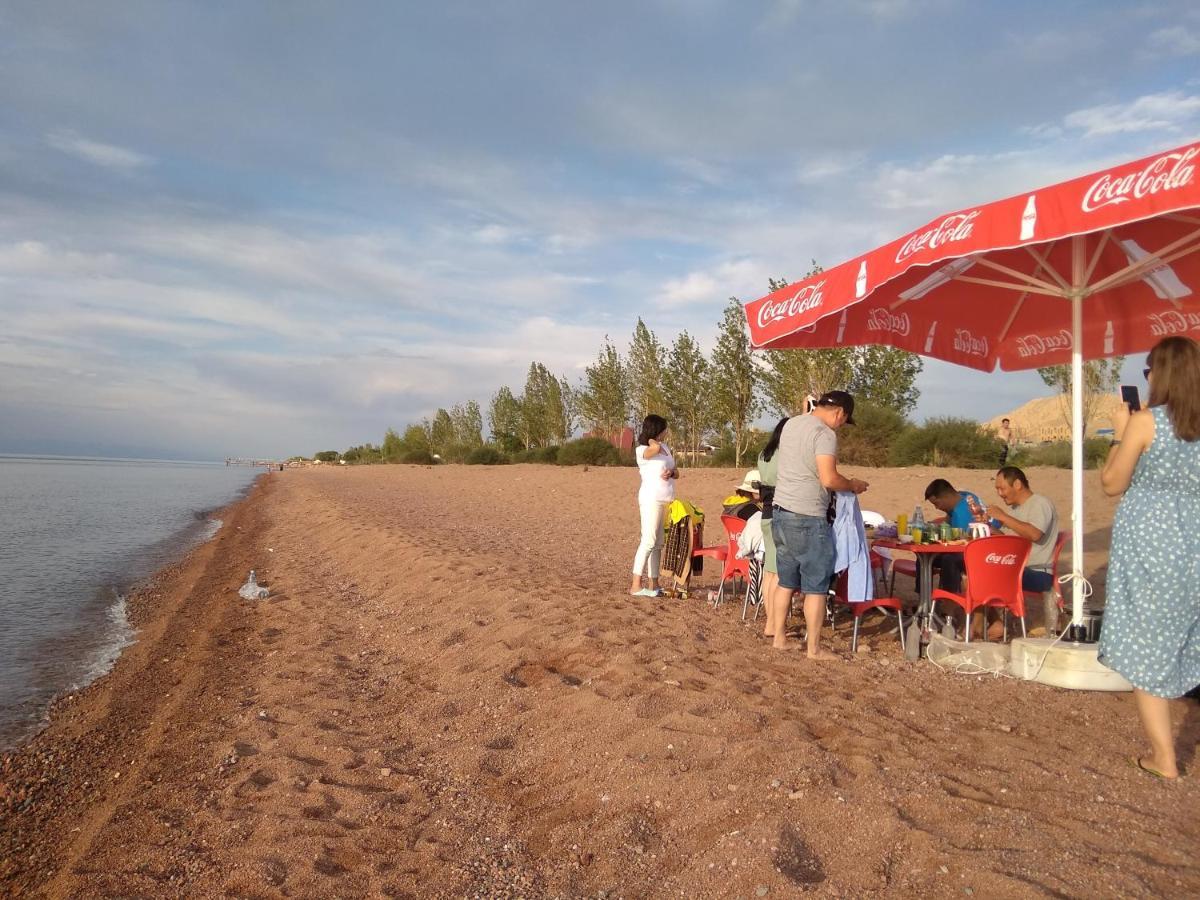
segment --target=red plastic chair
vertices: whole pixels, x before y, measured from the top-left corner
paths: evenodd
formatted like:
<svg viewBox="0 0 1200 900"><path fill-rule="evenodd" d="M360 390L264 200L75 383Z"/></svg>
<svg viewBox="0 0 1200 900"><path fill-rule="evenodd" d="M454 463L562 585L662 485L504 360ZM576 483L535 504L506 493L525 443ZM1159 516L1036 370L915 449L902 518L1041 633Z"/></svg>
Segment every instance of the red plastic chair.
<svg viewBox="0 0 1200 900"><path fill-rule="evenodd" d="M1069 530L1059 532L1054 548L1052 562L1052 573L1053 583L1052 590L1056 597L1058 608L1064 610L1065 600L1058 582L1059 575L1058 570L1060 556L1065 545L1071 540L1072 534ZM1025 591L1025 598L1040 598L1041 594L1037 592L1031 592Z"/></svg>
<svg viewBox="0 0 1200 900"><path fill-rule="evenodd" d="M905 648L905 631L903 622L901 602L895 598L878 598L868 601L848 601L848 573L844 571L836 579L834 589L834 600L839 604L846 606L850 611L854 621L852 639L852 652L857 652L859 629L861 617L867 612L873 609L892 610L897 616L899 636L902 652Z"/></svg>
<svg viewBox="0 0 1200 900"><path fill-rule="evenodd" d="M738 537L745 528L746 521L737 516L721 515L721 521L726 531L727 538L726 553L724 560L724 566L716 600L714 602L714 609L718 607L722 601L725 582L732 577L740 577L748 581L750 576L749 560L737 558L738 547L737 542Z"/></svg>
<svg viewBox="0 0 1200 900"><path fill-rule="evenodd" d="M727 543L719 546L697 547L693 551L692 556L693 560L697 557L703 557L712 559L719 562L723 567L729 551ZM696 543L694 536L693 543Z"/></svg>
<svg viewBox="0 0 1200 900"><path fill-rule="evenodd" d="M964 549L964 566L967 579L967 592L965 596L938 589L932 592L932 601L948 600L962 608L966 616L965 640L969 643L971 615L978 609L989 607L1003 608L1021 619L1022 634L1025 634L1024 594L1021 587L1022 574L1032 547L1031 541L1014 535L998 535L973 541Z"/></svg>

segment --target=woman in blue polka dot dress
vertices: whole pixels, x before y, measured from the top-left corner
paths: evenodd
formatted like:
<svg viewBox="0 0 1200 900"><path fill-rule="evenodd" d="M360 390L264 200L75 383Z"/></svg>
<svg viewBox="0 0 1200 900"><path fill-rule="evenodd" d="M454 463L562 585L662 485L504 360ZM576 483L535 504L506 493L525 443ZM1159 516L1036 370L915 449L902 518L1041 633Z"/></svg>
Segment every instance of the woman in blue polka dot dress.
<svg viewBox="0 0 1200 900"><path fill-rule="evenodd" d="M1140 769L1164 778L1179 777L1171 728L1169 701L1200 685L1200 344L1186 337L1167 337L1155 346L1148 357L1149 409L1133 413L1122 403L1114 420L1114 444L1102 473L1102 485L1108 496L1124 495L1115 514L1107 580L1107 603L1099 650L1100 661L1125 676L1133 685L1137 710L1152 749L1151 755L1134 759Z"/></svg>

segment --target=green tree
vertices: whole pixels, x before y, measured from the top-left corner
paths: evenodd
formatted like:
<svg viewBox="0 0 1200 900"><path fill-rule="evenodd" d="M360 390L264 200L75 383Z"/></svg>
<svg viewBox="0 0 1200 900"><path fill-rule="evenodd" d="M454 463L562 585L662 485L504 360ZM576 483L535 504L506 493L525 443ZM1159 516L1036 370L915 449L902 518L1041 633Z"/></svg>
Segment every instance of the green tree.
<svg viewBox="0 0 1200 900"><path fill-rule="evenodd" d="M439 452L453 445L455 441L455 431L453 422L448 412L440 407L436 412L429 430L429 441L430 449L434 452Z"/></svg>
<svg viewBox="0 0 1200 900"><path fill-rule="evenodd" d="M450 410L450 417L452 421L455 435L455 441L464 448L471 449L482 446L484 442L482 432L483 427L481 410L477 402L471 400L465 404L457 404Z"/></svg>
<svg viewBox="0 0 1200 900"><path fill-rule="evenodd" d="M653 332L648 329L643 320L639 317L631 340L625 369L628 400L630 407L630 419L637 423L650 413L660 413L665 407L663 373L666 351Z"/></svg>
<svg viewBox="0 0 1200 900"><path fill-rule="evenodd" d="M1083 410L1083 420L1085 433L1095 416L1099 400L1103 395L1113 393L1119 384L1124 360L1124 356L1107 359L1088 360L1083 363L1083 389L1081 393ZM1037 368L1038 373L1046 385L1057 390L1060 401L1060 410L1068 429L1073 426L1072 405L1072 376L1070 364Z"/></svg>
<svg viewBox="0 0 1200 900"><path fill-rule="evenodd" d="M765 351L766 367L762 377L769 408L781 415L792 415L803 411L805 400L835 389L848 390L858 398L894 409L905 416L915 408L919 393L915 383L924 363L916 354L895 348L873 345L865 346ZM770 290L777 290L788 285L785 279L769 279ZM824 270L814 260L812 269L803 277L808 278Z"/></svg>
<svg viewBox="0 0 1200 900"><path fill-rule="evenodd" d="M916 378L923 370L923 360L919 355L899 349L880 345L868 345L856 348L853 374L850 380L848 389L855 397L898 412L902 416L907 416L915 409L919 394L916 384Z"/></svg>
<svg viewBox="0 0 1200 900"><path fill-rule="evenodd" d="M698 457L700 444L711 423L710 407L708 397L711 381L710 366L699 346L687 331L682 331L672 345L664 375L664 386L666 393L667 413L673 430L677 436L676 445L688 452L693 463Z"/></svg>
<svg viewBox="0 0 1200 900"><path fill-rule="evenodd" d="M629 406L623 362L617 350L606 336L605 343L595 363L585 369L584 380L578 394L578 406L580 417L597 435L611 437L616 436L627 423Z"/></svg>
<svg viewBox="0 0 1200 900"><path fill-rule="evenodd" d="M380 453L383 461L391 463L399 462L406 449L400 436L393 428L388 428L386 432L380 449Z"/></svg>
<svg viewBox="0 0 1200 900"><path fill-rule="evenodd" d="M709 396L709 406L714 424L731 429L735 466L740 467L752 433L750 425L762 408L757 393L760 375L750 350L744 310L738 298L730 298L720 325L711 365L711 390Z"/></svg>
<svg viewBox="0 0 1200 900"><path fill-rule="evenodd" d="M428 428L421 424L412 424L406 427L402 438L403 452L410 452L430 449Z"/></svg>
<svg viewBox="0 0 1200 900"><path fill-rule="evenodd" d="M525 385L525 389L520 401L522 424L521 434L525 449L547 446L558 435L564 415L560 383L542 363L534 362L530 366Z"/></svg>
<svg viewBox="0 0 1200 900"><path fill-rule="evenodd" d="M549 406L549 429L552 442L561 445L571 439L578 415L576 394L565 377L560 377L557 381L557 385L550 387L549 392L551 399Z"/></svg>
<svg viewBox="0 0 1200 900"><path fill-rule="evenodd" d="M316 453L313 458L318 461L325 463L338 461L340 454L335 450L325 450Z"/></svg>
<svg viewBox="0 0 1200 900"><path fill-rule="evenodd" d="M522 424L522 416L521 405L507 386L502 386L493 397L489 406L489 427L493 442L508 452L512 452L522 448L521 436Z"/></svg>

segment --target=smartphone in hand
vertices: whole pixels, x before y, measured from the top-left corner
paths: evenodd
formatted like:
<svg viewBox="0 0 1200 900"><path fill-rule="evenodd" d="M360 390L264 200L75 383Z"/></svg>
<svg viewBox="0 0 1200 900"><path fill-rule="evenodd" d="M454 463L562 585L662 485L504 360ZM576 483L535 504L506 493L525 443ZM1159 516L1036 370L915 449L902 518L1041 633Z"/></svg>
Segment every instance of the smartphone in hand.
<svg viewBox="0 0 1200 900"><path fill-rule="evenodd" d="M1120 389L1122 401L1128 406L1131 412L1136 412L1140 410L1141 406L1138 388L1132 385L1122 385Z"/></svg>

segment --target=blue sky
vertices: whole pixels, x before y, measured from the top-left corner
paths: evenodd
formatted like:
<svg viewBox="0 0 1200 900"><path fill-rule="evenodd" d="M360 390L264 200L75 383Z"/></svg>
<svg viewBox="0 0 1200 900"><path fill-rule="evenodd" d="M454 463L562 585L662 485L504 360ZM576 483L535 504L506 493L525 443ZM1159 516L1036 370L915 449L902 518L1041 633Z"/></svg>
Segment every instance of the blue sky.
<svg viewBox="0 0 1200 900"><path fill-rule="evenodd" d="M576 381L607 335L624 344L639 315L666 341L685 327L709 347L726 298L761 296L768 276L799 277L812 258L830 266L946 211L1048 183L1193 139L1200 133L1200 12L1192 2L969 3L964 0L728 0L647 0L590 4L512 0L502 3L0 2L0 450L198 457L303 453L362 442L461 400L486 401L503 382L519 387L534 358ZM982 375L931 361L922 377L919 416L961 414L987 419L1044 390L1035 374Z"/></svg>

